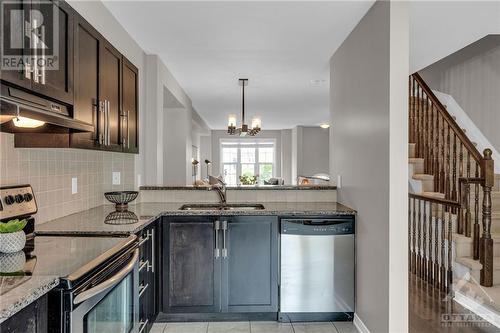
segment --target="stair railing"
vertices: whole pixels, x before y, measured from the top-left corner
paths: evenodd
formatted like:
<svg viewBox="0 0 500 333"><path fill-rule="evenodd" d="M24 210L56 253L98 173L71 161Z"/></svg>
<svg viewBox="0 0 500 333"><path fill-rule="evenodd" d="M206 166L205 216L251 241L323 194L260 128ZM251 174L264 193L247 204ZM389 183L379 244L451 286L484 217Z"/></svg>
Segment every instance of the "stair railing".
<svg viewBox="0 0 500 333"><path fill-rule="evenodd" d="M491 191L494 184L494 163L491 157L491 149L485 149L482 155L432 91L423 80L417 72L409 77L409 135L410 143L414 143L416 156L424 159L424 173L434 176L433 190L444 194L444 199L434 198L434 204L444 207L445 211L456 217L456 224L454 232L473 238L474 259L479 259L482 265L480 285L487 286L493 286L493 241L491 237ZM426 201L427 196L423 196L419 201ZM479 203L482 198L482 210L479 209ZM480 230L479 220L482 224L482 230ZM450 201L457 204L451 206Z"/></svg>
<svg viewBox="0 0 500 333"><path fill-rule="evenodd" d="M445 292L450 292L453 283L452 240L454 217L451 210L461 208L457 202L450 200L430 197L417 194L409 193L409 267L410 272L442 291Z"/></svg>

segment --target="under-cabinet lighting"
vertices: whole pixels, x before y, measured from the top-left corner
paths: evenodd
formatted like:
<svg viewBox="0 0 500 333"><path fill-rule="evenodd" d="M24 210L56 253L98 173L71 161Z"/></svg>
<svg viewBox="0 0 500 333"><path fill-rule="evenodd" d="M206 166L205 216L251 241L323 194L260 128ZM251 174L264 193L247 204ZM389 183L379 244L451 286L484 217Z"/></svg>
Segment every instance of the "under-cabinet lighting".
<svg viewBox="0 0 500 333"><path fill-rule="evenodd" d="M27 128L36 128L44 125L46 123L43 121L37 120L25 117L18 116L18 117L13 118L13 122L16 127Z"/></svg>

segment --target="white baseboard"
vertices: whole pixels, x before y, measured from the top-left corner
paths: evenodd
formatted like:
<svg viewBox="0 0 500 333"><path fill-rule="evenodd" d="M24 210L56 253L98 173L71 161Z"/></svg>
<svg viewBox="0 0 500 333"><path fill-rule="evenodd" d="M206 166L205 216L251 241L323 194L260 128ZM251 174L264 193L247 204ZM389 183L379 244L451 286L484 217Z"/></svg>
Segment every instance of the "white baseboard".
<svg viewBox="0 0 500 333"><path fill-rule="evenodd" d="M354 314L353 323L357 330L361 333L370 333L370 332L366 326L356 313Z"/></svg>

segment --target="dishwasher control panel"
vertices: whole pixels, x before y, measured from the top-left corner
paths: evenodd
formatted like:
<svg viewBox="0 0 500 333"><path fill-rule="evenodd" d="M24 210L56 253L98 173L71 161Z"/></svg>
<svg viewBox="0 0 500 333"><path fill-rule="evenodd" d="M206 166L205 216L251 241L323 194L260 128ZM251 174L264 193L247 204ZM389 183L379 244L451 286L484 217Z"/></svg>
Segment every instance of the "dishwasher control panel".
<svg viewBox="0 0 500 333"><path fill-rule="evenodd" d="M304 218L282 219L281 222L281 233L284 234L307 235L343 235L354 234L354 219L350 217L343 217L341 218L327 218L323 219L319 218L311 219Z"/></svg>

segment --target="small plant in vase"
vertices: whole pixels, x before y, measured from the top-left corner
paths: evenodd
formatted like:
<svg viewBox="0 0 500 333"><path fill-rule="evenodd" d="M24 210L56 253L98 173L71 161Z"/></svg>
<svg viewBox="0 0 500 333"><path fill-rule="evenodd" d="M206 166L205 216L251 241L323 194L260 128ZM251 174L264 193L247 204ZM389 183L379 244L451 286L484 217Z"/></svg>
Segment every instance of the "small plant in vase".
<svg viewBox="0 0 500 333"><path fill-rule="evenodd" d="M254 185L257 183L258 175L253 176L249 175L243 175L239 177L241 185Z"/></svg>
<svg viewBox="0 0 500 333"><path fill-rule="evenodd" d="M26 219L22 220L17 219L6 222L0 222L0 253L12 253L20 251L24 248L26 241L26 236L23 230L27 223Z"/></svg>

